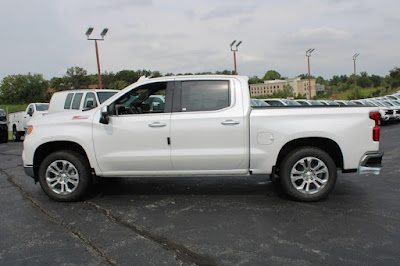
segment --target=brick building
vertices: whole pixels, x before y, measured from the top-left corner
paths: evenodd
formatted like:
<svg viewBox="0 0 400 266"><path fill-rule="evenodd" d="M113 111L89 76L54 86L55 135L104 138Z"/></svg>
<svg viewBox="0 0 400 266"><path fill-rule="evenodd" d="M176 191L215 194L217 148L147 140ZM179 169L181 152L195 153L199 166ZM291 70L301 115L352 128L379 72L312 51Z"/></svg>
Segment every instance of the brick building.
<svg viewBox="0 0 400 266"><path fill-rule="evenodd" d="M305 95L308 99L309 91L309 83L308 79L302 79L298 77L294 78L285 80L274 80L264 81L264 83L256 84L250 84L250 90L251 96L267 95L271 95L275 92L285 89L289 83L293 89L295 95L300 95L298 94ZM316 80L311 78L311 98L316 95Z"/></svg>

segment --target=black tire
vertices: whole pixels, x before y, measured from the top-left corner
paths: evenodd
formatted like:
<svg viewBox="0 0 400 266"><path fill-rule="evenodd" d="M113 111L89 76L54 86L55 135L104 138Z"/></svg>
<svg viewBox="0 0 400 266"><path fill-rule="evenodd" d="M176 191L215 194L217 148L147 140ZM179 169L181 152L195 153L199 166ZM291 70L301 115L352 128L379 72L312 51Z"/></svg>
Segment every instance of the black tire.
<svg viewBox="0 0 400 266"><path fill-rule="evenodd" d="M20 141L21 137L20 133L17 131L15 125L13 128L13 140L17 142Z"/></svg>
<svg viewBox="0 0 400 266"><path fill-rule="evenodd" d="M5 133L0 135L0 143L7 143L8 141L8 132Z"/></svg>
<svg viewBox="0 0 400 266"><path fill-rule="evenodd" d="M280 174L282 187L287 194L294 199L300 201L318 201L327 197L333 189L336 183L337 175L337 169L335 163L329 154L319 148L311 147L302 147L288 154L283 160L280 166Z"/></svg>
<svg viewBox="0 0 400 266"><path fill-rule="evenodd" d="M44 192L51 198L57 201L68 202L80 200L85 194L90 184L91 180L90 167L87 158L74 151L65 150L63 151L58 151L50 154L44 159L39 168L39 181Z"/></svg>

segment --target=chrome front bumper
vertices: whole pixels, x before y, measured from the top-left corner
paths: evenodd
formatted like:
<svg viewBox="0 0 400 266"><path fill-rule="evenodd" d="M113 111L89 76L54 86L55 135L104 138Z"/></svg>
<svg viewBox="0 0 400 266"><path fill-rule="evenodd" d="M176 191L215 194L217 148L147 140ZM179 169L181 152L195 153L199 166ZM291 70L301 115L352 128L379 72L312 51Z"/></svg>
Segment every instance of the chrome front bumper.
<svg viewBox="0 0 400 266"><path fill-rule="evenodd" d="M361 160L359 165L358 172L360 174L373 174L377 175L379 174L382 167L382 159L384 154L380 152L372 152L364 155Z"/></svg>

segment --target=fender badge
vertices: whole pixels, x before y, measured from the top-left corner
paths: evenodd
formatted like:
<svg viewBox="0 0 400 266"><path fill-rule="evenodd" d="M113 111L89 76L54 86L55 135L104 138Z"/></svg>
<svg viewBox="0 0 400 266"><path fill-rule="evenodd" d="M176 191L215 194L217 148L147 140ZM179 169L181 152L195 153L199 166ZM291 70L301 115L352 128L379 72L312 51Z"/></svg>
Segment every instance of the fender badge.
<svg viewBox="0 0 400 266"><path fill-rule="evenodd" d="M72 120L77 120L88 119L88 116L82 116L76 115L78 116L73 116Z"/></svg>

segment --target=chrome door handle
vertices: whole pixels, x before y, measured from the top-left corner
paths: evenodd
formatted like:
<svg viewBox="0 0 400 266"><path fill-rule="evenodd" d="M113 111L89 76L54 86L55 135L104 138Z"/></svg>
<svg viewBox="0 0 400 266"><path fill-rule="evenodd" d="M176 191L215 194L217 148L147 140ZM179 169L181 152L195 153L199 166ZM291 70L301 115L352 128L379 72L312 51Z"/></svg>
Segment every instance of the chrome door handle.
<svg viewBox="0 0 400 266"><path fill-rule="evenodd" d="M155 128L165 127L166 125L166 124L158 122L154 122L152 123L151 123L147 126Z"/></svg>
<svg viewBox="0 0 400 266"><path fill-rule="evenodd" d="M239 121L227 120L220 123L223 125L229 126L233 125L237 125L241 123Z"/></svg>

